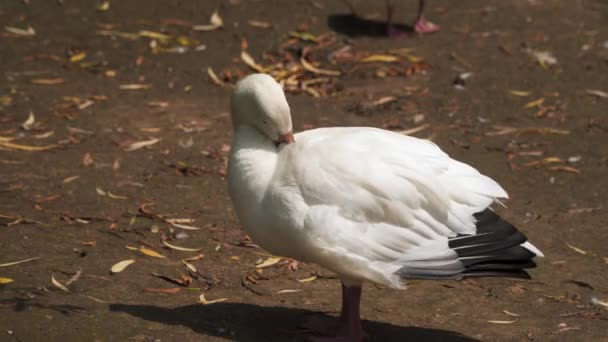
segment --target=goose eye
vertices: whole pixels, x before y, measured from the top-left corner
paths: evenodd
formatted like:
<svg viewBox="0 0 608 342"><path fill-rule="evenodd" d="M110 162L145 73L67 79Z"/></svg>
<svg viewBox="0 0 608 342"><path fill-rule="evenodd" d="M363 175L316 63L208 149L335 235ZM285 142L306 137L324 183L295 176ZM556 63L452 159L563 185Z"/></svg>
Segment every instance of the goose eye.
<svg viewBox="0 0 608 342"><path fill-rule="evenodd" d="M263 120L263 123L267 125L268 125L268 122L265 120Z"/></svg>

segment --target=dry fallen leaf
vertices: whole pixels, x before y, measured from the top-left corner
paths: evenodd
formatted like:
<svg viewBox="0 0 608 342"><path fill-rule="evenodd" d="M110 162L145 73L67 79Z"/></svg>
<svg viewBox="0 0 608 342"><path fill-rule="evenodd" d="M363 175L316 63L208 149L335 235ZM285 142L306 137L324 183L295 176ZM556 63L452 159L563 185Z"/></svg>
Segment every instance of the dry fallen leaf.
<svg viewBox="0 0 608 342"><path fill-rule="evenodd" d="M51 282L52 280L52 284L63 291L67 292L69 293L70 291L66 286L62 284L54 278L54 275L52 275Z"/></svg>
<svg viewBox="0 0 608 342"><path fill-rule="evenodd" d="M587 89L586 92L588 94L601 98L607 99L608 97L608 92L603 91L599 90Z"/></svg>
<svg viewBox="0 0 608 342"><path fill-rule="evenodd" d="M399 58L395 56L391 55L386 55L379 54L375 55L372 55L364 58L359 61L364 63L377 62L384 62L386 63L395 62L399 60Z"/></svg>
<svg viewBox="0 0 608 342"><path fill-rule="evenodd" d="M286 290L281 290L276 292L277 294L288 293L294 293L301 292L304 290L292 289L284 289Z"/></svg>
<svg viewBox="0 0 608 342"><path fill-rule="evenodd" d="M504 313L511 316L518 317L521 315L514 313L507 310L503 310Z"/></svg>
<svg viewBox="0 0 608 342"><path fill-rule="evenodd" d="M316 67L311 64L302 56L300 59L301 65L302 63L303 68L310 72L317 74L332 76L337 76L341 75L341 72L333 70L330 70L320 69Z"/></svg>
<svg viewBox="0 0 608 342"><path fill-rule="evenodd" d="M181 251L192 252L200 251L203 248L190 248L182 247L174 245L171 244L166 241L162 240L163 244L172 249Z"/></svg>
<svg viewBox="0 0 608 342"><path fill-rule="evenodd" d="M111 267L111 274L118 273L122 272L122 271L135 262L135 260L131 259L127 259L129 260L124 260L119 262L115 264Z"/></svg>
<svg viewBox="0 0 608 342"><path fill-rule="evenodd" d="M179 223L178 223L180 219L167 219L166 222L177 228L183 229L186 230L199 230L202 228L186 225Z"/></svg>
<svg viewBox="0 0 608 342"><path fill-rule="evenodd" d="M23 263L36 260L40 258L41 257L32 257L34 258L30 258L18 261L5 263L1 264L0 263L0 267L7 267Z"/></svg>
<svg viewBox="0 0 608 342"><path fill-rule="evenodd" d="M30 112L26 121L22 123L21 127L25 130L28 131L32 129L35 123L35 118L33 113L31 112Z"/></svg>
<svg viewBox="0 0 608 342"><path fill-rule="evenodd" d="M7 284L13 282L14 282L14 280L10 278L2 277L0 277L0 284Z"/></svg>
<svg viewBox="0 0 608 342"><path fill-rule="evenodd" d="M125 151L129 152L137 150L142 148L145 147L153 145L159 142L161 140L156 138L151 138L153 139L143 141L135 142L131 144L124 148Z"/></svg>
<svg viewBox="0 0 608 342"><path fill-rule="evenodd" d="M10 33L22 36L32 36L36 35L36 33L33 27L29 25L27 29L25 29L17 28L9 26L5 26L5 30Z"/></svg>
<svg viewBox="0 0 608 342"><path fill-rule="evenodd" d="M278 263L281 259L280 257L270 257L268 258L262 262L256 265L256 268L264 268L269 267Z"/></svg>
<svg viewBox="0 0 608 342"><path fill-rule="evenodd" d="M208 75L210 79L212 82L213 83L219 86L224 86L225 84L216 74L211 67L208 67L207 70Z"/></svg>
<svg viewBox="0 0 608 342"><path fill-rule="evenodd" d="M539 98L539 99L532 101L526 104L525 104L524 108L529 108L538 107L545 102L545 98Z"/></svg>
<svg viewBox="0 0 608 342"><path fill-rule="evenodd" d="M199 303L205 305L221 302L225 301L229 298L221 298L213 300L207 300L204 295L205 294L201 294L199 298Z"/></svg>
<svg viewBox="0 0 608 342"><path fill-rule="evenodd" d="M51 79L32 79L30 82L34 84L43 85L56 85L61 84L65 82L65 80L61 78L55 78Z"/></svg>
<svg viewBox="0 0 608 342"><path fill-rule="evenodd" d="M196 31L209 31L218 29L222 27L223 27L223 20L219 14L218 11L214 11L210 18L210 24L206 25L195 25L191 28Z"/></svg>
<svg viewBox="0 0 608 342"><path fill-rule="evenodd" d="M574 246L568 243L565 244L571 249L580 254L585 255L589 252Z"/></svg>
<svg viewBox="0 0 608 342"><path fill-rule="evenodd" d="M149 89L153 86L150 84L122 84L124 85L120 85L119 88L125 90L140 90Z"/></svg>
<svg viewBox="0 0 608 342"><path fill-rule="evenodd" d="M165 256L155 251L144 247L140 247L138 250L142 253L148 256L158 258L166 258Z"/></svg>
<svg viewBox="0 0 608 342"><path fill-rule="evenodd" d="M508 321L504 320L489 320L486 322L496 324L511 324L517 321L517 320Z"/></svg>
<svg viewBox="0 0 608 342"><path fill-rule="evenodd" d="M246 51L242 51L240 56L244 63L253 69L259 72L264 72L264 68L256 63L255 61Z"/></svg>
<svg viewBox="0 0 608 342"><path fill-rule="evenodd" d="M6 141L0 140L0 147L4 147L5 148L26 151L45 151L53 149L57 147L58 147L58 145L52 144L53 145L35 146L25 145L13 143Z"/></svg>
<svg viewBox="0 0 608 342"><path fill-rule="evenodd" d="M313 281L317 279L317 275L306 278L302 279L298 279L298 282L303 283L309 282Z"/></svg>
<svg viewBox="0 0 608 342"><path fill-rule="evenodd" d="M511 90L509 90L509 93L515 96L525 97L531 95L531 92L529 91Z"/></svg>
<svg viewBox="0 0 608 342"><path fill-rule="evenodd" d="M96 6L96 10L102 12L108 11L110 7L110 2L108 1L104 1L102 2Z"/></svg>
<svg viewBox="0 0 608 342"><path fill-rule="evenodd" d="M72 55L69 59L70 62L74 63L79 62L85 59L87 55L85 52L79 52L79 53Z"/></svg>
<svg viewBox="0 0 608 342"><path fill-rule="evenodd" d="M272 27L272 25L270 22L254 20L249 20L248 23L250 26L255 27L267 29Z"/></svg>
<svg viewBox="0 0 608 342"><path fill-rule="evenodd" d="M161 293L168 294L174 294L181 291L182 288L144 288L144 291L149 292Z"/></svg>

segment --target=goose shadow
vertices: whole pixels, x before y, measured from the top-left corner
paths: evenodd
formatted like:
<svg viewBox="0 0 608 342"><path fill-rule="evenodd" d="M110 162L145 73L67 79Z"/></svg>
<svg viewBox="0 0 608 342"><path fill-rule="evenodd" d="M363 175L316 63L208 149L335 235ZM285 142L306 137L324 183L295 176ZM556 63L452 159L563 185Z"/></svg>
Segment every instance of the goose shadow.
<svg viewBox="0 0 608 342"><path fill-rule="evenodd" d="M145 320L159 322L164 324L185 326L202 335L225 338L230 340L248 342L277 341L307 341L307 335L296 326L310 315L320 315L316 312L300 309L281 307L266 307L249 304L237 303L217 303L212 305L190 305L172 308L167 308L149 305L111 304L110 310L116 312L123 312ZM369 337L365 341L401 341L414 340L442 342L468 342L479 341L451 331L416 327L404 327L381 322L369 321L364 321L363 326Z"/></svg>
<svg viewBox="0 0 608 342"><path fill-rule="evenodd" d="M366 19L353 14L330 14L327 19L327 23L330 29L338 33L353 37L363 36L376 37L387 37L387 23L383 20L378 20ZM401 24L394 24L393 26L398 30L409 34L414 32L412 26Z"/></svg>

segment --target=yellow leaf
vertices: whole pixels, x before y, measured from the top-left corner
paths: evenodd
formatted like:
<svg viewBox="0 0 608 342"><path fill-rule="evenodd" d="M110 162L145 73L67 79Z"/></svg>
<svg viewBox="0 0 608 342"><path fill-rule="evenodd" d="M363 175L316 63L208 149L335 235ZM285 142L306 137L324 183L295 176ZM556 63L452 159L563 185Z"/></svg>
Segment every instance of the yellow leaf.
<svg viewBox="0 0 608 342"><path fill-rule="evenodd" d="M133 246L125 246L127 249L135 251L139 249L138 248Z"/></svg>
<svg viewBox="0 0 608 342"><path fill-rule="evenodd" d="M515 96L525 97L531 95L531 92L529 91L511 90L509 90L509 93Z"/></svg>
<svg viewBox="0 0 608 342"><path fill-rule="evenodd" d="M144 30L142 30L138 32L139 36L148 38L155 39L163 40L165 41L170 39L172 37L171 36L164 34L156 32Z"/></svg>
<svg viewBox="0 0 608 342"><path fill-rule="evenodd" d="M6 284L10 283L14 281L13 279L4 277L0 277L0 284Z"/></svg>
<svg viewBox="0 0 608 342"><path fill-rule="evenodd" d="M73 63L81 61L85 59L87 55L85 52L81 52L71 56L69 60Z"/></svg>
<svg viewBox="0 0 608 342"><path fill-rule="evenodd" d="M158 258L166 258L165 256L155 251L144 247L140 247L139 250L142 253L148 256Z"/></svg>
<svg viewBox="0 0 608 342"><path fill-rule="evenodd" d="M295 38L305 41L307 41L318 42L318 38L314 35L310 33L306 32L302 32L293 31L289 32L289 36Z"/></svg>
<svg viewBox="0 0 608 342"><path fill-rule="evenodd" d="M376 55L372 55L362 59L361 62L367 63L370 62L385 62L387 63L394 62L398 61L398 57L390 55L384 55L378 54Z"/></svg>
<svg viewBox="0 0 608 342"><path fill-rule="evenodd" d="M111 267L111 272L112 274L121 272L129 266L135 262L135 260L130 259L128 260L124 260L119 262L115 264Z"/></svg>
<svg viewBox="0 0 608 342"><path fill-rule="evenodd" d="M240 56L241 58L245 63L247 65L253 69L259 72L264 72L264 68L256 63L252 57L245 51L242 51Z"/></svg>
<svg viewBox="0 0 608 342"><path fill-rule="evenodd" d="M317 68L311 64L303 57L302 58L301 56L300 61L304 69L313 73L331 76L339 76L341 73L338 71L321 69Z"/></svg>
<svg viewBox="0 0 608 342"><path fill-rule="evenodd" d="M411 55L407 55L406 58L412 63L418 63L423 61L423 58L417 56Z"/></svg>
<svg viewBox="0 0 608 342"><path fill-rule="evenodd" d="M52 144L54 145L37 146L33 146L17 144L6 141L0 141L0 147L3 147L11 149L27 151L44 151L52 149L58 147L58 145Z"/></svg>
<svg viewBox="0 0 608 342"><path fill-rule="evenodd" d="M539 99L532 101L528 103L523 107L525 108L530 108L537 107L544 103L545 98L539 98Z"/></svg>
<svg viewBox="0 0 608 342"><path fill-rule="evenodd" d="M269 267L278 263L281 259L280 257L270 257L268 258L259 264L256 265L257 268L264 268Z"/></svg>
<svg viewBox="0 0 608 342"><path fill-rule="evenodd" d="M65 292L67 292L69 293L70 291L66 286L62 284L54 278L53 274L51 280L53 285L54 285L58 288Z"/></svg>
<svg viewBox="0 0 608 342"><path fill-rule="evenodd" d="M61 78L56 78L52 79L32 79L30 82L34 84L43 85L56 85L61 84L65 82L65 80Z"/></svg>
<svg viewBox="0 0 608 342"><path fill-rule="evenodd" d="M142 90L149 89L153 86L150 84L122 84L124 85L120 85L119 88L125 90Z"/></svg>
<svg viewBox="0 0 608 342"><path fill-rule="evenodd" d="M108 11L110 7L110 2L108 1L102 1L97 7L96 5L96 10L102 12Z"/></svg>
<svg viewBox="0 0 608 342"><path fill-rule="evenodd" d="M302 279L298 279L298 282L303 283L309 282L313 281L317 279L317 275L306 278Z"/></svg>

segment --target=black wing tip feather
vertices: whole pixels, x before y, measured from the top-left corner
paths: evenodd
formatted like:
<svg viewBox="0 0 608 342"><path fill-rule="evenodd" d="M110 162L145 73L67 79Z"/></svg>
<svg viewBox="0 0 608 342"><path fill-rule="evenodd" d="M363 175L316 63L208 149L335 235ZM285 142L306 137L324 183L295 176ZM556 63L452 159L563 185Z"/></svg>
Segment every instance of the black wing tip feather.
<svg viewBox="0 0 608 342"><path fill-rule="evenodd" d="M527 241L527 237L511 224L503 219L489 208L481 212L475 214L477 232L473 235L461 235L449 240L449 246L459 255L459 259L465 267L463 277L500 277L531 278L525 269L537 267L533 259L537 255L520 245Z"/></svg>
<svg viewBox="0 0 608 342"><path fill-rule="evenodd" d="M527 279L532 277L524 270L536 267L536 263L532 260L536 254L520 245L527 241L527 237L511 224L503 219L489 208L473 215L476 219L476 233L472 235L461 234L448 240L448 246L457 253L461 266L457 268L441 269L432 267L428 269L405 266L395 273L404 279L460 279L466 277L499 277Z"/></svg>

